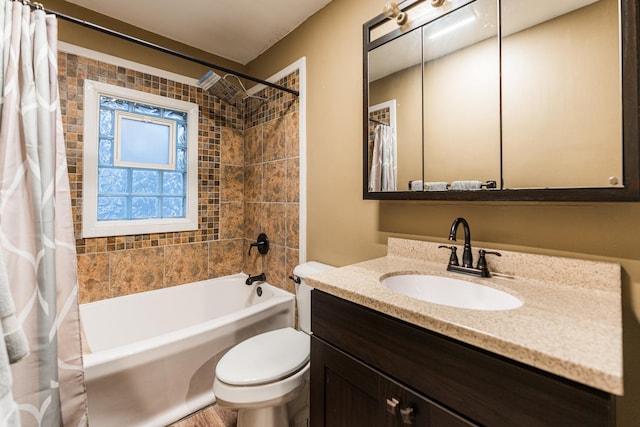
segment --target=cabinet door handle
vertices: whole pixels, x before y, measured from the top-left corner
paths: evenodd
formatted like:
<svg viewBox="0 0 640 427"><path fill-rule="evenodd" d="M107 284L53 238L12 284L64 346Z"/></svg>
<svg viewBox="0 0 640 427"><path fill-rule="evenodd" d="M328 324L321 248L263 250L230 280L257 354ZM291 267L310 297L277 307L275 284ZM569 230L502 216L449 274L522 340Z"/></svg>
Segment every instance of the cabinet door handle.
<svg viewBox="0 0 640 427"><path fill-rule="evenodd" d="M414 409L411 407L406 407L408 408L400 409L401 418L404 425L413 425L415 416L414 413Z"/></svg>
<svg viewBox="0 0 640 427"><path fill-rule="evenodd" d="M398 399L394 398L386 399L386 408L387 412L395 416L397 413L397 408L399 404L400 403Z"/></svg>

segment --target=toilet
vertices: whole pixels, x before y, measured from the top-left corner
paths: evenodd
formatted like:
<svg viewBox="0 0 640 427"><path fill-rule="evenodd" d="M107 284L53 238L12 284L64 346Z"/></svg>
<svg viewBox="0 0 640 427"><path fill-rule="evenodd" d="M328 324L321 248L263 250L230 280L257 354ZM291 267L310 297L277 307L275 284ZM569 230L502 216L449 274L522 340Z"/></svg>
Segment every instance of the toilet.
<svg viewBox="0 0 640 427"><path fill-rule="evenodd" d="M229 350L217 364L213 389L217 405L238 410L238 427L307 427L308 417L311 316L311 288L305 282L305 277L334 268L325 264L311 261L297 266L292 273L301 280L296 286L296 298L300 330L289 327L271 331L254 336L238 344Z"/></svg>

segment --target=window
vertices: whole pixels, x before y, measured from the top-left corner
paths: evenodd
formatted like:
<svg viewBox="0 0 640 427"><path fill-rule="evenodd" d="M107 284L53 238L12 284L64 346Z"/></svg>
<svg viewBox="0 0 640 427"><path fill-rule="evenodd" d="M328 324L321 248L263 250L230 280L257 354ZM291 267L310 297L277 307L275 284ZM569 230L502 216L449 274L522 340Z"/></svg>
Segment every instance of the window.
<svg viewBox="0 0 640 427"><path fill-rule="evenodd" d="M198 228L197 207L197 136L198 105L97 82L86 80L85 85L83 204L82 238L92 237L194 230Z"/></svg>

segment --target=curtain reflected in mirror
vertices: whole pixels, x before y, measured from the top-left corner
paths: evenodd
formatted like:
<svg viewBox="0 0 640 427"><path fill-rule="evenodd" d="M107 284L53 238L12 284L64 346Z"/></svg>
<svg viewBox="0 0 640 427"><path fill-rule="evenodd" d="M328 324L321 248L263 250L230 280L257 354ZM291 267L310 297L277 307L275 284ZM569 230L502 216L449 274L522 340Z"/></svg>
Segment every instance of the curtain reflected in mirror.
<svg viewBox="0 0 640 427"><path fill-rule="evenodd" d="M396 101L395 99L370 107L369 110L369 141L368 150L370 162L369 163L369 191L373 192L388 191L398 191L397 161L396 106Z"/></svg>

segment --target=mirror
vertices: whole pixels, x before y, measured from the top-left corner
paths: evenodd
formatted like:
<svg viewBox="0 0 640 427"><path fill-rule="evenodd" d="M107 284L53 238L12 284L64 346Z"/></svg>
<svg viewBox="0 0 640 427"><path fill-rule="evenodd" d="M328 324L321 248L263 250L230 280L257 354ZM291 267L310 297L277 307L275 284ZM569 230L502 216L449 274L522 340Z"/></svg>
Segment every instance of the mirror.
<svg viewBox="0 0 640 427"><path fill-rule="evenodd" d="M505 188L599 187L622 186L622 136L618 10L618 0L564 0L560 2L551 2L544 8L523 0L502 0L502 39L503 173Z"/></svg>
<svg viewBox="0 0 640 427"><path fill-rule="evenodd" d="M414 179L422 179L422 165L419 160L422 156L422 127L416 124L421 123L422 101L421 92L414 89L421 86L422 77L421 62L421 30L417 29L395 39L371 52L372 61L378 65L371 76L368 116L368 145L370 154L368 163L369 177L369 191L388 191L407 190L408 181ZM389 179L391 169L395 169L396 179ZM382 154L386 151L387 155L383 163Z"/></svg>
<svg viewBox="0 0 640 427"><path fill-rule="evenodd" d="M423 26L423 62L424 76L422 88L424 103L423 113L424 155L424 182L445 182L453 186L461 181L500 182L500 45L497 18L497 0L477 0Z"/></svg>
<svg viewBox="0 0 640 427"><path fill-rule="evenodd" d="M500 200L639 200L638 175L638 137L637 102L636 12L630 0L571 0L535 2L524 0L448 0L439 9L426 2L408 0L398 5L410 18L401 28L382 14L364 25L364 54L365 134L363 198L370 199Z"/></svg>

